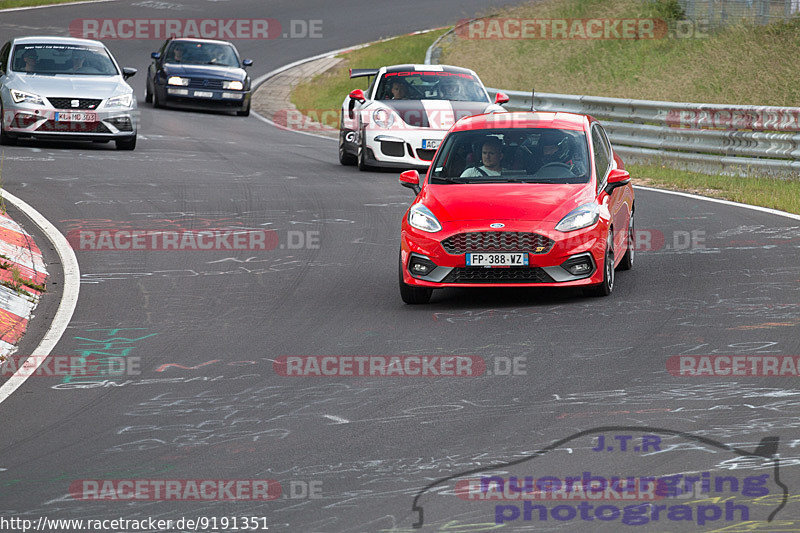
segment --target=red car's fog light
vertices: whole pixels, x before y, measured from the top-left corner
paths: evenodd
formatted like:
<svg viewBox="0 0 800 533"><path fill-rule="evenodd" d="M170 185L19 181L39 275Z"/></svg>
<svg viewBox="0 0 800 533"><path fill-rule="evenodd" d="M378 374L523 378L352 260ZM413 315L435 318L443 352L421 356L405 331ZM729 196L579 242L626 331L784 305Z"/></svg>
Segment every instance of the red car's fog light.
<svg viewBox="0 0 800 533"><path fill-rule="evenodd" d="M418 277L427 276L437 265L428 259L414 255L411 258L409 262L409 272L414 276Z"/></svg>
<svg viewBox="0 0 800 533"><path fill-rule="evenodd" d="M594 272L594 263L592 260L591 255L587 254L583 254L578 256L570 258L561 265L567 271L574 276L584 276Z"/></svg>

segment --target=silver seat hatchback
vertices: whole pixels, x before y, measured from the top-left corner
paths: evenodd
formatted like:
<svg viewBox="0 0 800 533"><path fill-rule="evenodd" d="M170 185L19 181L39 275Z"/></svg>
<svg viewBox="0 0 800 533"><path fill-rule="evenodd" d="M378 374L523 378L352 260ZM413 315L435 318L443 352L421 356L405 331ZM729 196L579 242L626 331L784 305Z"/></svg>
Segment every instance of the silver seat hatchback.
<svg viewBox="0 0 800 533"><path fill-rule="evenodd" d="M138 119L136 98L131 87L125 80L136 73L136 69L119 67L109 50L100 41L61 37L32 36L9 40L0 50L0 104L2 108L2 119L0 123L0 144L14 144L21 138L68 140L83 140L99 142L114 140L118 149L133 150L136 144Z"/></svg>

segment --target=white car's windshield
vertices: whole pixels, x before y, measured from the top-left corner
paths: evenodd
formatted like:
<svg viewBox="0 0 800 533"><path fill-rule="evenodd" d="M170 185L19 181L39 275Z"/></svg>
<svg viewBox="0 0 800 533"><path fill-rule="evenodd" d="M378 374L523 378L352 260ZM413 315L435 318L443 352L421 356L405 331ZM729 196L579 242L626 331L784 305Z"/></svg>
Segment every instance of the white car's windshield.
<svg viewBox="0 0 800 533"><path fill-rule="evenodd" d="M377 93L376 100L399 100L403 99L418 100L440 100L488 102L488 98L481 84L474 76L465 73L440 71L424 72L406 71L408 72L388 72L381 78Z"/></svg>
<svg viewBox="0 0 800 533"><path fill-rule="evenodd" d="M472 183L505 182L557 183L583 183L589 180L590 172L586 135L581 131L541 128L508 128L461 131L452 133L447 136L432 165L432 183Z"/></svg>
<svg viewBox="0 0 800 533"><path fill-rule="evenodd" d="M11 59L11 67L14 71L31 74L38 74L55 75L59 74L76 75L98 75L111 76L119 74L117 69L106 50L102 47L52 43L35 43L31 44L19 44L15 46Z"/></svg>
<svg viewBox="0 0 800 533"><path fill-rule="evenodd" d="M237 56L232 46L223 44L185 41L178 41L171 44L166 52L165 62L169 63L199 65L211 65L231 67L239 67L239 62Z"/></svg>

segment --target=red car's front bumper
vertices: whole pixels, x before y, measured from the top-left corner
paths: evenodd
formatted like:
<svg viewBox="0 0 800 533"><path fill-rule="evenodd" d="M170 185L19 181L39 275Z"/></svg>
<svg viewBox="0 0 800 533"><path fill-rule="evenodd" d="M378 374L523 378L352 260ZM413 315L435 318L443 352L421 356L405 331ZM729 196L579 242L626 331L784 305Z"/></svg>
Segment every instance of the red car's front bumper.
<svg viewBox="0 0 800 533"><path fill-rule="evenodd" d="M564 233L551 229L554 224L523 221L507 221L501 231L488 230L486 221L443 223L443 229L435 233L429 233L413 228L404 219L401 236L401 264L404 282L412 286L436 288L449 287L501 287L506 286L543 287L587 286L602 283L608 223L602 218L597 224L585 229ZM547 244L537 251L535 246L514 246L503 248L494 247L470 249L470 246L456 250L448 243L449 253L441 243L450 237L465 233L482 233L507 234L532 233L545 237L536 242ZM528 256L528 266L499 268L467 267L465 252L507 252L526 252ZM416 262L431 263L436 267L423 275L410 273L409 263L412 259ZM590 271L574 274L566 269L575 263L584 263L590 265ZM506 242L515 240L510 238Z"/></svg>

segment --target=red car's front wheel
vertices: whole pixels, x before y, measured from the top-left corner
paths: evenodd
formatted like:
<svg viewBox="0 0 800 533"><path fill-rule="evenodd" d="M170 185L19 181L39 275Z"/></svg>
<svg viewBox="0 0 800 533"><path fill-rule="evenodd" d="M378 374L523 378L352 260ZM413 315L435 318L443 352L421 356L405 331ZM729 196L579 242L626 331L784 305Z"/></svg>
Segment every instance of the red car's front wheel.
<svg viewBox="0 0 800 533"><path fill-rule="evenodd" d="M603 269L603 281L599 284L584 289L586 295L591 296L609 296L613 291L615 275L614 262L613 237L613 230L610 230L607 238L605 255Z"/></svg>
<svg viewBox="0 0 800 533"><path fill-rule="evenodd" d="M402 300L407 304L425 304L429 302L432 295L433 289L424 287L417 287L404 283L403 270L404 266L402 260L402 254L401 254L398 262L399 282L400 291Z"/></svg>

